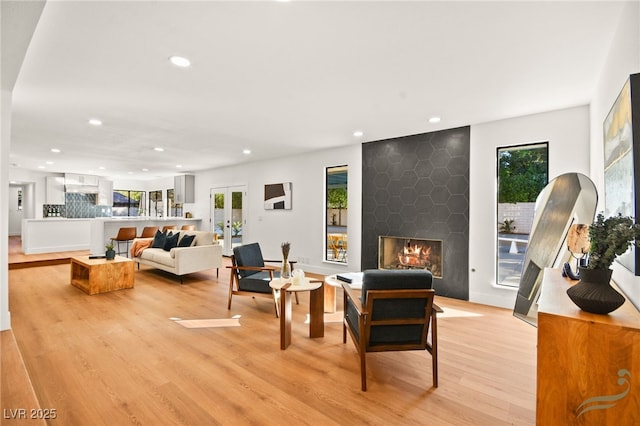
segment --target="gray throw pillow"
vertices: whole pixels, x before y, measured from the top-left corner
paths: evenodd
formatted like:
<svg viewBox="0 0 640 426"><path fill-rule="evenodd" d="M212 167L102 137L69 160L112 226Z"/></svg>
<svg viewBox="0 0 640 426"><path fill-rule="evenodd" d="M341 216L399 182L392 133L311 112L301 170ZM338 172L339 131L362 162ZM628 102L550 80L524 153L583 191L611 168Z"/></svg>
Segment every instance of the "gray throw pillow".
<svg viewBox="0 0 640 426"><path fill-rule="evenodd" d="M167 237L166 232L162 232L158 230L155 235L151 246L153 248L164 248L166 237Z"/></svg>
<svg viewBox="0 0 640 426"><path fill-rule="evenodd" d="M166 238L163 248L166 251L170 251L172 248L177 247L180 233L178 232L174 234L170 233L169 233Z"/></svg>
<svg viewBox="0 0 640 426"><path fill-rule="evenodd" d="M195 238L195 235L183 235L182 240L181 238L178 244L178 247L190 247L192 244Z"/></svg>

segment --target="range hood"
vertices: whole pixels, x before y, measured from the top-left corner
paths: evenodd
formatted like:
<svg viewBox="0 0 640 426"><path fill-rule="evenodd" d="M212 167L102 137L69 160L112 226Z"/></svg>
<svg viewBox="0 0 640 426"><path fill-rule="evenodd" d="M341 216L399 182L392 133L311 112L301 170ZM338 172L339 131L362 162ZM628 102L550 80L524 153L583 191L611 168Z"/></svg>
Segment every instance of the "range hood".
<svg viewBox="0 0 640 426"><path fill-rule="evenodd" d="M98 180L99 180L98 176L89 175L71 174L65 174L65 192L70 193L80 193L95 194L99 193Z"/></svg>

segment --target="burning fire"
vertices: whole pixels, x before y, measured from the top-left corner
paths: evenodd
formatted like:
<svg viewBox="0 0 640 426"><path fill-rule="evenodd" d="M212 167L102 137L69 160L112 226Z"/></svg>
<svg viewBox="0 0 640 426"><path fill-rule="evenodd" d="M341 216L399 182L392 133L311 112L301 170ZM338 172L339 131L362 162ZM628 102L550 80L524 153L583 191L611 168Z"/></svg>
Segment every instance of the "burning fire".
<svg viewBox="0 0 640 426"><path fill-rule="evenodd" d="M415 245L412 247L409 242L398 255L399 262L404 266L415 267L423 267L429 264L431 253L431 247L423 247L419 245Z"/></svg>

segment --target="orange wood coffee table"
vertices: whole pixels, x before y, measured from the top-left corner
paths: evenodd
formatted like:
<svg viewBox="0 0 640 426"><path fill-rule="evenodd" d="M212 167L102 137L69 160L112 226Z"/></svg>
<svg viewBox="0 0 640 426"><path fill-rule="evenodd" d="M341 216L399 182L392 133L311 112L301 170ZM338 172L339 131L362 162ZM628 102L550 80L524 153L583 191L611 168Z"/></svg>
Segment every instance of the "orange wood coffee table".
<svg viewBox="0 0 640 426"><path fill-rule="evenodd" d="M87 256L71 257L71 285L79 288L90 295L134 287L134 262L126 257L116 256L114 260L107 260L103 258L91 259Z"/></svg>

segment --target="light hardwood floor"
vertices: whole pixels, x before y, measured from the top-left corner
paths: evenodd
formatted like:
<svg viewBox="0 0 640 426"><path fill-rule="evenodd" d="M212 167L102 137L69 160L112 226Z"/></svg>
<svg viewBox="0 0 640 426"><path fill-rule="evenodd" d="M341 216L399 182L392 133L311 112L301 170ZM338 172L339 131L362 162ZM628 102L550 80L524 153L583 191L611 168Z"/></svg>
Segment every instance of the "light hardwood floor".
<svg viewBox="0 0 640 426"><path fill-rule="evenodd" d="M446 314L439 320L439 388L432 388L429 353L411 352L368 354L368 392L360 392L359 359L351 341L343 345L341 323L326 323L324 338L309 339L306 318L309 295L301 293L300 304L293 306L292 345L285 351L279 350L278 322L271 302L264 298L234 297L232 309L227 311L228 269L222 268L218 279L214 271L186 276L183 286L174 276L144 267L135 274L135 288L90 296L69 284L69 264L9 270L10 297L13 331L41 408L56 410L57 418L48 422L57 425L156 425L275 424L294 425L369 424L392 425L531 425L535 423L536 329L513 317L511 311L440 297L435 298ZM186 329L170 318L195 319L229 318L239 316L240 327ZM15 424L6 418L1 424Z"/></svg>

